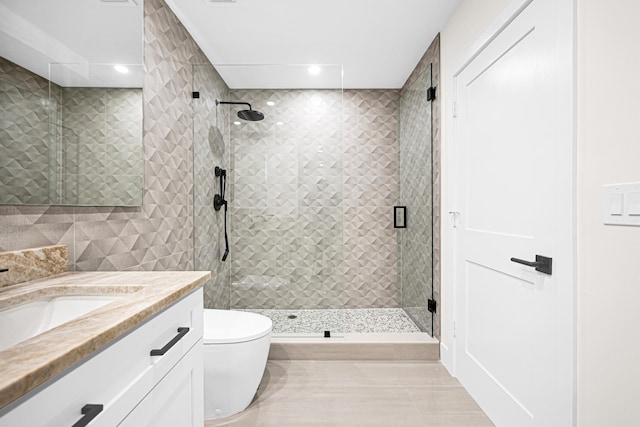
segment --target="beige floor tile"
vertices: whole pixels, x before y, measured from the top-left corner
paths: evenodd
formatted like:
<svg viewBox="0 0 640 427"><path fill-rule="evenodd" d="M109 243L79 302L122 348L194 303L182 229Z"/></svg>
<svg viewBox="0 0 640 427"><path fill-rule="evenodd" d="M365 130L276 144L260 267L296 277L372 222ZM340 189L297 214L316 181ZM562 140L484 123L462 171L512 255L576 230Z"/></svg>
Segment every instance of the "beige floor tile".
<svg viewBox="0 0 640 427"><path fill-rule="evenodd" d="M369 427L484 426L492 425L476 404L454 377L453 379L439 362L384 362L284 361L268 361L266 372L256 397L248 409L240 414L220 420L206 421L205 427L305 427L326 426L347 427L351 426Z"/></svg>
<svg viewBox="0 0 640 427"><path fill-rule="evenodd" d="M378 427L423 427L424 423L406 387L351 387L317 386L301 388L291 386L275 393L259 395L246 412L235 417L233 422L218 424L210 423L206 426L272 426L277 427L291 426L300 427L305 426Z"/></svg>
<svg viewBox="0 0 640 427"><path fill-rule="evenodd" d="M432 427L438 426L447 427L476 427L493 426L493 424L484 413L468 393L462 386L413 386L408 388L419 411L420 411L427 426Z"/></svg>
<svg viewBox="0 0 640 427"><path fill-rule="evenodd" d="M313 369L313 381L328 381L333 384L370 386L429 385L460 385L458 381L450 375L442 365L438 362L346 362L318 362Z"/></svg>

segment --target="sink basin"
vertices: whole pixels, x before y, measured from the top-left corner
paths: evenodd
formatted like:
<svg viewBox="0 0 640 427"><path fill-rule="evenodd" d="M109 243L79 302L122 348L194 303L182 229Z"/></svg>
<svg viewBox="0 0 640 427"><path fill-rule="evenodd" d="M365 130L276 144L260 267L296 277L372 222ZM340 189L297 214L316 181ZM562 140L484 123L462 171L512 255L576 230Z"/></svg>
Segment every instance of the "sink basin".
<svg viewBox="0 0 640 427"><path fill-rule="evenodd" d="M0 311L0 351L1 351L62 324L82 316L105 305L124 297L124 295L60 295L32 301L7 309Z"/></svg>

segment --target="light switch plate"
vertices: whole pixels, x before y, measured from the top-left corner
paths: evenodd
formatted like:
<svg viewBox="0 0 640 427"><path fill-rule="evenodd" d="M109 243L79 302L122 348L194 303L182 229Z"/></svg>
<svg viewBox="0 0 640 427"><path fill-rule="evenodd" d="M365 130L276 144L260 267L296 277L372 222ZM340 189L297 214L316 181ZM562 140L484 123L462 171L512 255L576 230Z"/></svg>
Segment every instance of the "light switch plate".
<svg viewBox="0 0 640 427"><path fill-rule="evenodd" d="M627 194L627 214L631 216L640 216L640 192L632 192Z"/></svg>
<svg viewBox="0 0 640 427"><path fill-rule="evenodd" d="M615 192L610 194L609 207L609 214L615 216L619 216L624 214L624 193Z"/></svg>
<svg viewBox="0 0 640 427"><path fill-rule="evenodd" d="M640 182L635 182L631 183L617 184L603 186L603 223L609 225L617 225L640 226Z"/></svg>

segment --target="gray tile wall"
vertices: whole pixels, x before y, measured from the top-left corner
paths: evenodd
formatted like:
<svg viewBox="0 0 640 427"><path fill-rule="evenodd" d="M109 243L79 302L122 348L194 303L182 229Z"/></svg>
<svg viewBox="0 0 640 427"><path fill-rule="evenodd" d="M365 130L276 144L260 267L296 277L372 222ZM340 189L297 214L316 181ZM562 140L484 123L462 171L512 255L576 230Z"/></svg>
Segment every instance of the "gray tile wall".
<svg viewBox="0 0 640 427"><path fill-rule="evenodd" d="M432 125L431 102L427 100L427 90L431 85L431 72L429 68L402 91L400 106L400 204L407 207L407 228L399 229L400 281L402 288L402 306L422 330L432 332L432 315L427 309L427 302L432 293L432 178Z"/></svg>
<svg viewBox="0 0 640 427"><path fill-rule="evenodd" d="M2 152L0 163L0 204L47 204L137 206L142 202L142 89L61 87L5 59L0 57L0 111L3 124L0 128L0 148Z"/></svg>
<svg viewBox="0 0 640 427"><path fill-rule="evenodd" d="M224 210L215 211L213 207L213 197L220 192L219 179L214 173L216 165L229 171L229 109L225 107L216 107L215 100L227 100L229 96L229 88L210 63L205 65L194 65L193 90L199 92L200 97L193 100L194 116L194 178L195 266L196 270L208 270L212 272L212 279L205 285L204 299L205 307L222 309L229 308L229 286L230 259L225 262L221 261L224 250ZM230 225L227 230L231 232Z"/></svg>
<svg viewBox="0 0 640 427"><path fill-rule="evenodd" d="M143 118L142 89L128 88L80 88L70 87L61 89L60 99L61 105L61 123L60 132L57 140L61 154L62 167L58 177L61 190L60 204L133 206L140 205L142 200L143 172L142 134Z"/></svg>
<svg viewBox="0 0 640 427"><path fill-rule="evenodd" d="M392 227L392 208L399 196L398 155L398 114L400 90L351 90L343 92L343 111L325 120L321 117L293 107L282 115L289 120L307 120L308 130L296 135L293 128L274 139L275 164L294 164L298 171L288 175L285 168L274 185L275 192L289 195L279 199L260 198L247 208L256 210L251 220L243 219L241 210L234 211L231 226L257 227L263 243L243 241L239 236L232 246L232 254L250 257L260 252L254 263L256 274L245 274L241 263L233 264L236 281L244 279L249 283L257 276L270 275L272 258L289 268L293 279L288 288L273 274L273 288L283 290L270 296L266 290L246 292L235 300L236 306L259 304L263 308L276 307L276 295L288 307L396 307L401 303L398 282L396 234ZM220 241L212 238L209 243L196 240L197 262L193 250L194 216L212 218L211 233L220 237L220 217L205 213L212 186L196 189L195 207L192 200L193 176L209 180L192 157L206 154L207 146L194 146L193 135L207 135L212 162L227 160L221 148L226 147L227 119L216 115L215 126L221 130L225 143L220 143L209 123L194 123L192 113L193 65L208 62L184 28L162 0L145 0L145 45L144 120L144 198L142 208L76 208L37 206L0 206L0 251L67 243L70 249L70 268L78 270L177 269L211 269L215 278L207 284L208 306L224 306L227 298L224 282L228 265L216 264ZM226 90L211 69L202 76L213 94L224 94ZM242 246L261 245L271 237L282 239L282 253L274 255L275 245L268 244L265 250L244 251ZM251 91L256 93L232 93L235 98L270 99L268 91ZM436 165L434 205L438 205L438 169ZM304 215L304 221L298 222L277 215ZM440 45L435 42L424 57L435 54ZM436 238L434 268L438 268L438 243ZM338 131L342 134L343 144L336 147ZM285 100L296 91L289 91L281 95ZM232 174L234 166L231 160L226 161ZM438 162L438 147L436 143L434 161ZM306 169L314 173L309 175L299 174ZM419 74L424 58L414 73ZM434 130L436 142L439 132L437 126ZM329 96L328 104L338 103Z"/></svg>
<svg viewBox="0 0 640 427"><path fill-rule="evenodd" d="M345 192L345 278L346 282L344 303L347 308L398 307L400 303L400 290L397 278L397 233L393 226L393 207L399 199L398 116L400 94L399 90L346 90L344 96L344 149L345 167L344 172Z"/></svg>
<svg viewBox="0 0 640 427"><path fill-rule="evenodd" d="M401 204L408 207L408 228L400 231L399 251L401 255L400 270L400 278L402 289L402 306L423 330L433 333L437 339L440 335L440 321L439 310L434 317L427 311L427 299L433 297L439 304L440 300L440 103L439 34L427 50L401 90L400 113L400 172ZM426 100L426 89L432 85L436 88L436 99L432 104Z"/></svg>
<svg viewBox="0 0 640 427"><path fill-rule="evenodd" d="M249 102L267 115L265 121L231 126L231 205L232 219L231 306L237 308L341 308L397 307L400 300L397 284L396 234L392 226L392 207L398 197L397 120L399 90L316 91L312 90L231 90L232 99ZM272 108L266 105L268 99L277 103Z"/></svg>
<svg viewBox="0 0 640 427"><path fill-rule="evenodd" d="M0 58L0 203L36 203L45 204L49 203L49 127L49 81L1 57Z"/></svg>
<svg viewBox="0 0 640 427"><path fill-rule="evenodd" d="M13 250L61 243L69 245L71 270L188 270L194 268L193 243L193 120L191 111L192 63L207 63L206 59L182 25L162 0L145 0L145 72L144 89L144 198L142 208L81 208L37 206L0 206L0 250Z"/></svg>

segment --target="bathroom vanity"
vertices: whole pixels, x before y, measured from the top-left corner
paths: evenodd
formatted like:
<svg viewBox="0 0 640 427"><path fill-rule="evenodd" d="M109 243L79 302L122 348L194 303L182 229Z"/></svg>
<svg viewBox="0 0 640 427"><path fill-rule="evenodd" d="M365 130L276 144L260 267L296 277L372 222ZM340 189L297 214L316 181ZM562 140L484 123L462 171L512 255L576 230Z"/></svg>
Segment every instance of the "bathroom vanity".
<svg viewBox="0 0 640 427"><path fill-rule="evenodd" d="M19 426L130 426L203 426L202 322L203 310L202 284L210 277L209 272L110 272L106 273L70 273L7 287L0 291L0 315L9 308L26 306L33 301L49 301L62 295L113 295L113 300L96 309L15 344L0 353L0 427Z"/></svg>

